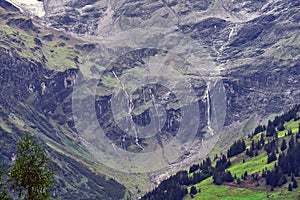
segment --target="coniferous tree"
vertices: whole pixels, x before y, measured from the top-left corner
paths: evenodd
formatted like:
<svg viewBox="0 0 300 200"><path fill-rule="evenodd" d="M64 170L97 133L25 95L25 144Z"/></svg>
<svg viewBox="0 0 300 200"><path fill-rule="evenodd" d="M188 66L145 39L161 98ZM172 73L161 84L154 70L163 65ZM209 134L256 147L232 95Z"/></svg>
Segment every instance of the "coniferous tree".
<svg viewBox="0 0 300 200"><path fill-rule="evenodd" d="M211 166L212 162L211 164L211 160L210 157L207 157L206 160L206 164L207 166Z"/></svg>
<svg viewBox="0 0 300 200"><path fill-rule="evenodd" d="M261 134L260 142L261 146L264 146L265 145L265 141L264 134Z"/></svg>
<svg viewBox="0 0 300 200"><path fill-rule="evenodd" d="M287 147L286 141L287 140L283 139L280 149L282 150L280 151L284 151Z"/></svg>
<svg viewBox="0 0 300 200"><path fill-rule="evenodd" d="M295 140L293 134L291 134L291 138L289 142L289 148L292 149L293 149L295 142Z"/></svg>
<svg viewBox="0 0 300 200"><path fill-rule="evenodd" d="M229 150L227 152L227 157L229 158L239 154L246 150L245 140L244 142L244 140L240 140L235 142L234 143L234 144L230 146Z"/></svg>
<svg viewBox="0 0 300 200"><path fill-rule="evenodd" d="M288 187L288 191L292 191L293 189L292 188L292 184L289 184Z"/></svg>
<svg viewBox="0 0 300 200"><path fill-rule="evenodd" d="M223 177L223 180L221 181L228 182L233 182L234 180L234 179L230 171L226 171Z"/></svg>
<svg viewBox="0 0 300 200"><path fill-rule="evenodd" d="M195 186L192 186L190 190L190 194L194 195L197 194L197 190Z"/></svg>
<svg viewBox="0 0 300 200"><path fill-rule="evenodd" d="M199 168L199 164L195 164L191 166L189 170L189 173L192 173L198 170Z"/></svg>
<svg viewBox="0 0 300 200"><path fill-rule="evenodd" d="M266 130L266 127L262 125L260 125L256 127L254 131L253 136L258 134L258 133L262 132Z"/></svg>
<svg viewBox="0 0 300 200"><path fill-rule="evenodd" d="M278 175L279 179L277 185L278 186L280 187L281 186L285 184L286 182L287 184L287 180L285 175L282 175L282 173Z"/></svg>
<svg viewBox="0 0 300 200"><path fill-rule="evenodd" d="M274 125L273 124L269 119L267 128L266 133L266 137L270 137L274 135L275 135L276 131L277 132Z"/></svg>
<svg viewBox="0 0 300 200"><path fill-rule="evenodd" d="M268 164L276 160L277 158L275 151L272 151L271 154L268 155L268 159L267 162Z"/></svg>
<svg viewBox="0 0 300 200"><path fill-rule="evenodd" d="M241 177L245 180L247 180L248 175L247 171L245 171L243 177Z"/></svg>
<svg viewBox="0 0 300 200"><path fill-rule="evenodd" d="M41 146L36 143L29 135L26 135L25 138L20 141L17 148L16 160L12 167L9 171L9 181L11 185L11 189L15 191L18 194L19 198L23 197L27 200L32 200L49 199L51 195L50 194L53 187L53 177L54 173L53 168L50 167L50 162Z"/></svg>
<svg viewBox="0 0 300 200"><path fill-rule="evenodd" d="M294 179L292 187L295 188L299 187L298 186L297 181Z"/></svg>
<svg viewBox="0 0 300 200"><path fill-rule="evenodd" d="M283 122L280 122L277 128L278 131L283 131L285 128L283 124Z"/></svg>

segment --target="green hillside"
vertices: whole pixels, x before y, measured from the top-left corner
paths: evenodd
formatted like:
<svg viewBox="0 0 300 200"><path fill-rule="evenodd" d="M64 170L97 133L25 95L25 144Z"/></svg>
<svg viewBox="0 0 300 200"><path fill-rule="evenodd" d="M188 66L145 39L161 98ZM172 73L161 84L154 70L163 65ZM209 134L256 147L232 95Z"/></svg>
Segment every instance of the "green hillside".
<svg viewBox="0 0 300 200"><path fill-rule="evenodd" d="M200 188L201 192L196 194L193 198L188 194L184 199L229 199L227 200L239 199L297 199L300 191L298 188L292 191L288 191L288 186L289 182L279 188L275 188L271 193L271 187L265 185L265 180L261 180L258 185L250 180L244 181L239 186L236 182L222 185L216 185L211 182L213 182L212 178L208 178L200 183L193 185L199 190ZM232 166L227 169L238 177L240 177L246 170L250 174L257 172L261 173L264 168L272 169L274 166L274 162L267 164L267 154L263 149L259 151L259 155L255 157L250 158L243 153L238 155L231 158L232 162ZM293 132L294 134L298 133L298 125L300 122L300 120L296 121L292 120L284 125L288 128L293 128ZM279 140L279 144L281 144L283 138L289 139L289 136L285 136L281 134ZM296 178L298 183L300 182L300 177ZM247 140L250 144L251 141L248 137ZM263 133L260 133L256 136L259 136ZM243 159L245 159L245 163L243 163Z"/></svg>
<svg viewBox="0 0 300 200"><path fill-rule="evenodd" d="M300 183L300 177L298 172L300 168L299 164L300 136L300 106L297 106L290 111L280 116L277 116L273 121L269 121L268 125L259 127L247 137L237 142L230 147L231 153L236 155L230 155L229 151L221 152L212 159L211 164L207 164L207 159L195 164L185 171L178 172L177 174L164 181L154 190L143 197L143 199L157 199L168 198L189 200L190 199L226 199L230 200L237 199L296 199L300 198L300 191L299 187L293 186L294 182ZM169 196L172 189L170 189L179 184L181 193L173 197ZM232 180L227 181L228 177L220 182L216 181L219 177L226 177L227 172L230 172ZM245 148L238 151L239 142L242 144L244 141ZM276 160L272 160L271 155L274 151L276 155ZM289 160L283 162L284 154ZM290 162L294 162L293 166L288 166ZM267 185L267 178L272 181ZM286 147L282 144L285 139ZM224 166L220 165L224 159ZM283 164L287 166L282 169ZM265 129L259 132L260 128ZM247 177L244 176L246 171ZM279 168L274 167L279 165ZM289 183L291 188L289 189Z"/></svg>

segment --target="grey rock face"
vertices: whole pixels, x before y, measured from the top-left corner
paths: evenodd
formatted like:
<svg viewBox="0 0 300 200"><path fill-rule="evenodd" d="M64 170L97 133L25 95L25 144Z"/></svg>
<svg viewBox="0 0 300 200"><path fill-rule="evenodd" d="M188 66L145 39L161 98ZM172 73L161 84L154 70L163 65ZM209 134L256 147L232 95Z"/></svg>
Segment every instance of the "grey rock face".
<svg viewBox="0 0 300 200"><path fill-rule="evenodd" d="M51 27L95 40L117 38L120 33L153 27L164 29L169 29L168 35L179 32L189 38L191 42L200 43L206 48L209 55L216 65L208 68L218 67L212 71L218 71L226 91L226 115L225 126L231 125L233 122L246 120L256 113L262 118L274 113L280 112L299 102L299 72L295 69L299 69L299 50L300 46L299 35L299 2L295 0L290 1L276 0L265 0L261 1L253 0L244 1L236 0L230 1L214 0L203 0L199 1L193 0L182 1L172 0L144 0L140 1L130 0L107 1L87 0L83 1L75 0L62 1L56 0L44 0L46 15L42 20L46 21ZM196 92L200 94L199 99L202 112L208 104L203 98L205 86L201 81L193 84L195 89L198 84ZM220 105L212 105L212 110L217 109ZM206 71L199 64L198 69ZM138 40L147 40L147 36ZM208 71L208 76L215 77ZM204 111L206 118L208 113Z"/></svg>

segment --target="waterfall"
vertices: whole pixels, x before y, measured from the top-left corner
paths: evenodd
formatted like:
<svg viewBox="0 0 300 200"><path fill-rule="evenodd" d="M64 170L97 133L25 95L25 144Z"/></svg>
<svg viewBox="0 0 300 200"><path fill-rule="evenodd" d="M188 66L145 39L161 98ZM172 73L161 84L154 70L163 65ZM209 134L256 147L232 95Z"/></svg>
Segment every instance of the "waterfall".
<svg viewBox="0 0 300 200"><path fill-rule="evenodd" d="M211 108L210 93L210 82L208 82L207 87L206 93L207 103L207 127L212 136L214 135L214 132L212 128L211 127Z"/></svg>
<svg viewBox="0 0 300 200"><path fill-rule="evenodd" d="M158 104L156 102L155 95L154 97L153 93L151 89L149 89L150 96L152 100L155 110L155 117L153 114L153 120L155 120L154 122L154 126L155 124L156 119L155 121L156 118L158 122L158 130L160 130L160 121L158 115L159 115L158 110Z"/></svg>
<svg viewBox="0 0 300 200"><path fill-rule="evenodd" d="M125 88L124 84L122 82L113 70L112 72L115 77L119 82L126 97L127 101L128 108L128 112L126 118L128 119L129 123L128 129L133 129L133 130L135 137L135 144L143 150L145 149L139 144L139 143L137 130L135 124L133 120L132 113L133 109L134 111L134 106L133 101L131 95L129 95Z"/></svg>

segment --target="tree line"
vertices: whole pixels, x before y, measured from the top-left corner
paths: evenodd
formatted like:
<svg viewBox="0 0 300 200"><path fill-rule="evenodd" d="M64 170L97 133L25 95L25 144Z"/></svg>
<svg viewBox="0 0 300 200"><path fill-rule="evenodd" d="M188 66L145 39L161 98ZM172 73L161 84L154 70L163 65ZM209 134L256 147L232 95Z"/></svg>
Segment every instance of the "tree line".
<svg viewBox="0 0 300 200"><path fill-rule="evenodd" d="M296 121L300 119L300 116L297 116L297 113L300 112L300 104L297 105L295 105L292 109L285 113L279 116L276 116L273 121L269 120L267 126L267 127L264 125L258 125L255 129L251 136L253 137L254 136L261 132L266 131L266 136L269 137L274 136L277 132L275 128L277 127L278 132L279 131L283 131L284 129L283 123L288 122L293 119Z"/></svg>

